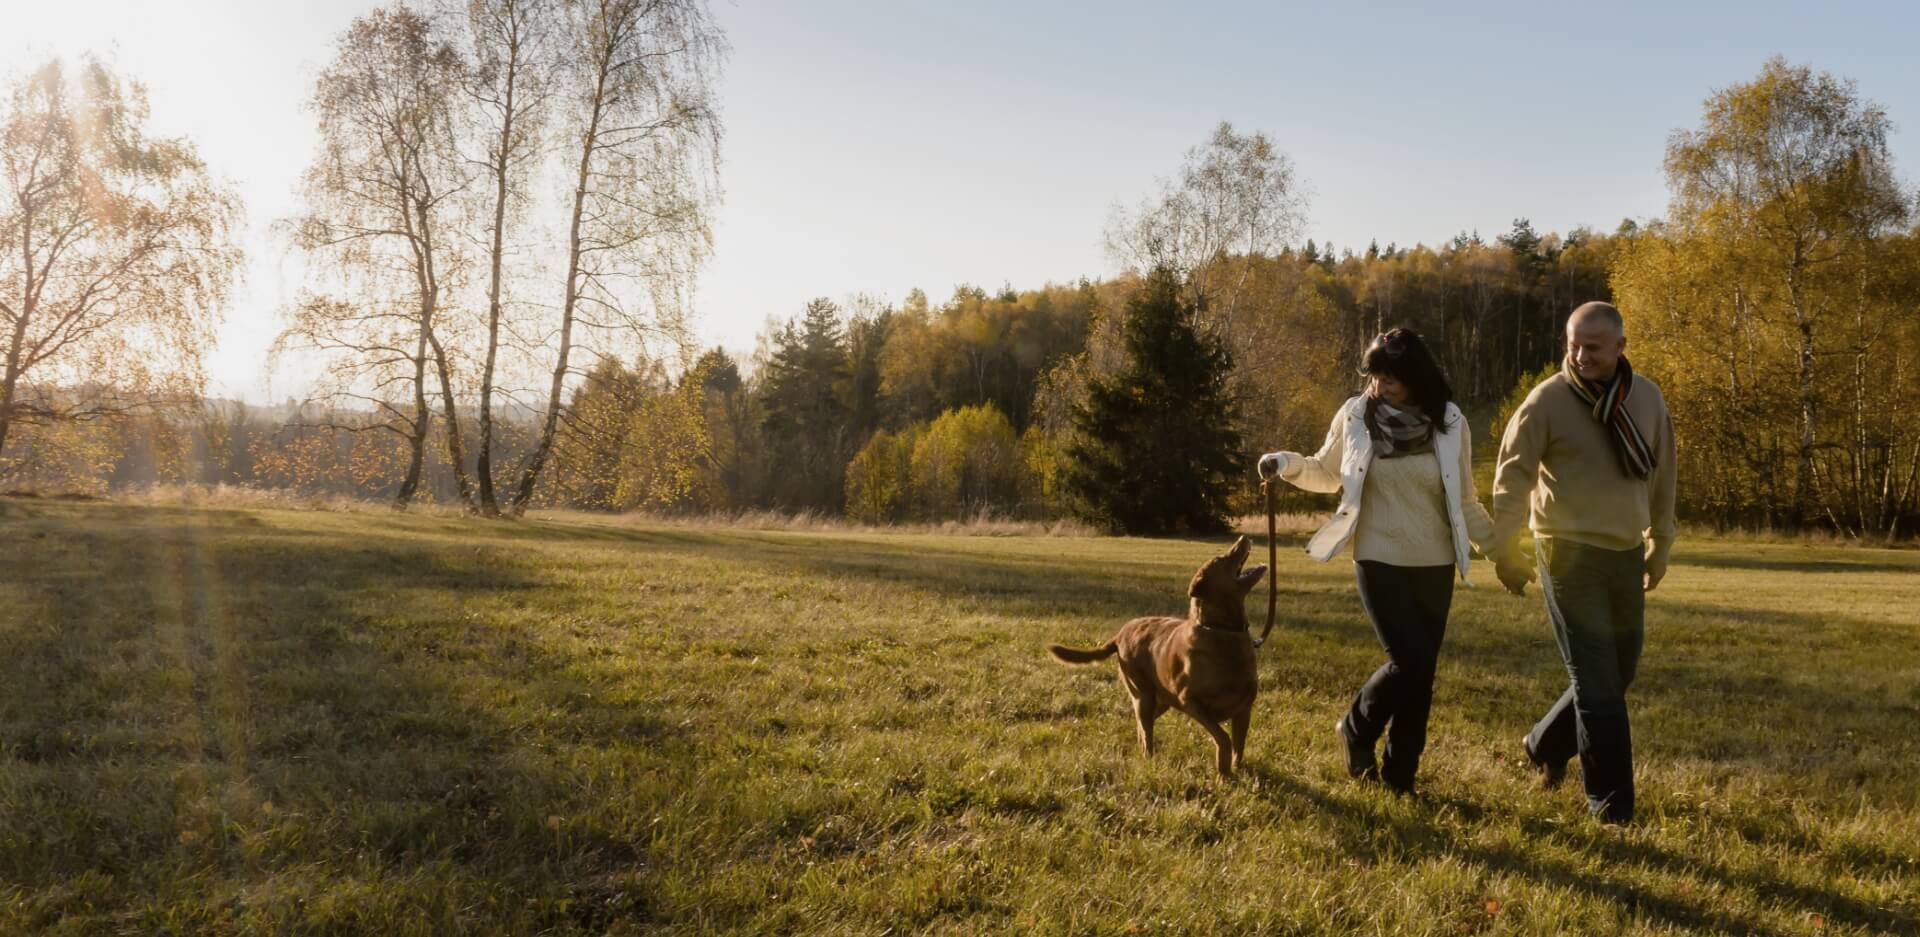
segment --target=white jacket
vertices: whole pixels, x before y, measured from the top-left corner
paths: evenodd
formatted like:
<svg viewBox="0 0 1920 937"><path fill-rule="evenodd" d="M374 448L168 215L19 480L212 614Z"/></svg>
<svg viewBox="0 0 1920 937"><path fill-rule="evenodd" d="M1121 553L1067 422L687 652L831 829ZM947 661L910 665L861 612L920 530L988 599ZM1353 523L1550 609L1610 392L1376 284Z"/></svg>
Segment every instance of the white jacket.
<svg viewBox="0 0 1920 937"><path fill-rule="evenodd" d="M1271 453L1280 459L1279 477L1301 489L1321 493L1341 492L1340 504L1329 521L1308 541L1306 553L1323 563L1339 553L1352 538L1362 507L1366 473L1375 453L1364 420L1364 394L1349 399L1336 413L1320 451L1311 457L1292 452ZM1493 529L1492 519L1478 500L1471 470L1470 429L1461 411L1450 402L1445 411L1447 430L1433 435L1433 456L1438 459L1459 575L1466 582L1472 546L1480 546L1485 554Z"/></svg>

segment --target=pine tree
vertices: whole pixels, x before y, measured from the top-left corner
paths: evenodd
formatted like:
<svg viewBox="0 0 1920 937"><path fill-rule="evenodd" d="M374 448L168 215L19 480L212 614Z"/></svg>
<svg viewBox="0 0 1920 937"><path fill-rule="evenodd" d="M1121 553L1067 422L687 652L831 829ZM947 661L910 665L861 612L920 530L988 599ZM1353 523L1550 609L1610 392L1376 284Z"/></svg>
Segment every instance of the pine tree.
<svg viewBox="0 0 1920 937"><path fill-rule="evenodd" d="M847 342L836 305L824 298L811 301L799 322L789 322L777 337L761 393L764 412L763 429L776 465L774 498L781 507L837 511L842 504L844 467L852 454L848 446L851 409L848 402L850 378Z"/></svg>
<svg viewBox="0 0 1920 937"><path fill-rule="evenodd" d="M1080 515L1095 523L1130 533L1216 532L1225 529L1226 499L1239 462L1241 443L1235 430L1237 410L1226 389L1233 362L1225 345L1196 331L1193 306L1182 300L1179 279L1166 268L1154 271L1129 301L1122 326L1127 364L1118 375L1090 380L1086 400L1073 408L1074 441L1068 447L1067 487Z"/></svg>
<svg viewBox="0 0 1920 937"><path fill-rule="evenodd" d="M879 427L881 420L881 394L882 386L881 355L892 330L894 313L891 309L883 309L869 315L855 315L849 323L846 338L848 361L848 403L850 410L850 430L854 439L866 439Z"/></svg>

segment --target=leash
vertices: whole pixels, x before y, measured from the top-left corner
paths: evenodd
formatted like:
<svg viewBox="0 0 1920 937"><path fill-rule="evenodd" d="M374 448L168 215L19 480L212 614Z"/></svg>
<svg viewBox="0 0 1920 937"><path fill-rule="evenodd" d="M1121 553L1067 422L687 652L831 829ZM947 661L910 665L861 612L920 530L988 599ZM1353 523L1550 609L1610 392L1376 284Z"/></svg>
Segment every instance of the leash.
<svg viewBox="0 0 1920 937"><path fill-rule="evenodd" d="M1260 636L1252 642L1256 649L1264 644L1275 623L1277 600L1277 549L1276 526L1276 495L1272 486L1272 479L1263 479L1260 486L1265 503L1269 549L1269 563L1266 577L1269 582L1269 598L1266 623Z"/></svg>

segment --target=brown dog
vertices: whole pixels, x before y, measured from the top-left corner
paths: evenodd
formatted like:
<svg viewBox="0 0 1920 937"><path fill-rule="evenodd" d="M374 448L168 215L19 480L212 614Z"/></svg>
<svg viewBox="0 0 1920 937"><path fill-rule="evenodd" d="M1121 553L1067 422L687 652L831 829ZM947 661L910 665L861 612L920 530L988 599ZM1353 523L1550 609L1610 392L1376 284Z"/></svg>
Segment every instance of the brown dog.
<svg viewBox="0 0 1920 937"><path fill-rule="evenodd" d="M1152 756L1154 720L1171 707L1193 717L1215 739L1219 773L1225 777L1240 764L1258 685L1257 660L1244 609L1244 598L1267 570L1263 564L1242 571L1252 545L1242 536L1227 553L1217 556L1201 567L1189 584L1190 609L1186 618L1146 617L1132 619L1104 646L1090 651L1048 644L1047 651L1056 659L1068 664L1092 663L1118 654L1119 675L1132 699L1140 743L1146 755ZM1231 721L1231 736L1221 728L1221 721Z"/></svg>

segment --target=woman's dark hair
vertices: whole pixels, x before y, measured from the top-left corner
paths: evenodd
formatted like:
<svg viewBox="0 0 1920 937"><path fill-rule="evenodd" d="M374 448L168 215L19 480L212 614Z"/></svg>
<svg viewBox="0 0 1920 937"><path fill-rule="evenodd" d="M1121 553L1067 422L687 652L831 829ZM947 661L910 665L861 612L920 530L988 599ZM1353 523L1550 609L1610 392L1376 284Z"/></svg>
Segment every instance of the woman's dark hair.
<svg viewBox="0 0 1920 937"><path fill-rule="evenodd" d="M1411 403L1420 409L1439 432L1448 430L1445 418L1446 405L1453 400L1451 387L1419 334L1405 327L1397 327L1376 336L1363 353L1361 371L1363 375L1380 375L1394 378L1407 388Z"/></svg>

